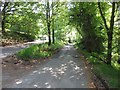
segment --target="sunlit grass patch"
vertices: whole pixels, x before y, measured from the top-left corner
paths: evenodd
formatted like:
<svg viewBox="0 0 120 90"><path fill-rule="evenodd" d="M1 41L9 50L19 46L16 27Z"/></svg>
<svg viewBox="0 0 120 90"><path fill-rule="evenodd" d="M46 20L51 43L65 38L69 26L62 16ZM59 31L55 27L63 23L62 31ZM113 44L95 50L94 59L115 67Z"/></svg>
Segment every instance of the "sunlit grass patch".
<svg viewBox="0 0 120 90"><path fill-rule="evenodd" d="M62 47L63 44L57 43L53 44L50 46L49 47L47 43L43 44L39 44L31 46L28 48L24 49L17 53L17 56L23 60L29 60L34 59L45 58L51 56L55 51L56 50Z"/></svg>

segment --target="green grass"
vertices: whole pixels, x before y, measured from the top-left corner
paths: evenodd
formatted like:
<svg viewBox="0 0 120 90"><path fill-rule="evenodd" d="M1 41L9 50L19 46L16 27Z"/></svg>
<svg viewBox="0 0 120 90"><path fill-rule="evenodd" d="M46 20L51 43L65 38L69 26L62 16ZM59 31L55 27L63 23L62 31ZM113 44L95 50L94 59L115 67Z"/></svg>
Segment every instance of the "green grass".
<svg viewBox="0 0 120 90"><path fill-rule="evenodd" d="M98 71L96 72L104 78L102 79L105 79L108 83L109 87L113 88L120 87L118 85L119 81L118 74L120 71L116 69L111 66L104 63L99 63L101 64L94 64L93 66L95 71Z"/></svg>
<svg viewBox="0 0 120 90"><path fill-rule="evenodd" d="M16 54L17 56L23 60L28 60L26 61L33 59L45 58L50 56L53 55L54 52L58 49L62 47L63 45L64 44L58 42L54 44L53 44L50 46L49 47L47 43L43 44L39 44L31 46L28 48L22 50Z"/></svg>
<svg viewBox="0 0 120 90"><path fill-rule="evenodd" d="M104 79L106 80L110 88L116 88L120 87L120 83L117 81L120 81L119 77L117 76L120 76L120 67L119 69L120 65L117 64L116 67L114 64L116 63L112 62L112 66L106 64L99 60L98 59L98 58L93 57L92 54L87 52L88 51L82 50L79 48L78 49L86 58L93 66L93 70L98 74Z"/></svg>

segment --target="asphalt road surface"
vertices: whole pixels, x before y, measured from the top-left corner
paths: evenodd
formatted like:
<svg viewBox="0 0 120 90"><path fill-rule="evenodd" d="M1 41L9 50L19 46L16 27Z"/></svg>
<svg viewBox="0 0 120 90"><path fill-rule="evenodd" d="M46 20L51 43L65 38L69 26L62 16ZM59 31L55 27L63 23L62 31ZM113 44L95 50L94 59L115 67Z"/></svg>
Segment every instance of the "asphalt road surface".
<svg viewBox="0 0 120 90"><path fill-rule="evenodd" d="M3 88L89 88L88 83L89 83L89 79L88 77L86 68L84 64L84 61L79 58L79 55L75 48L74 49L73 45L66 45L63 49L51 58L42 64L40 64L38 68L24 75L17 80L12 83L10 82L6 82L6 85L3 85ZM4 76L2 76L3 82L5 82L6 78L4 81ZM8 77L7 79L9 79Z"/></svg>

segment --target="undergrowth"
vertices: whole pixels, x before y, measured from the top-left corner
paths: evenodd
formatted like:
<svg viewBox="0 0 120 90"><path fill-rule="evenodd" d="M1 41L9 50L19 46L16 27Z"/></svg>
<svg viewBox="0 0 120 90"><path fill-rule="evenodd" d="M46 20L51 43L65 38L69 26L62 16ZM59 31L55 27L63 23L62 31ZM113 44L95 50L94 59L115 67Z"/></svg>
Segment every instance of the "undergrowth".
<svg viewBox="0 0 120 90"><path fill-rule="evenodd" d="M81 49L80 48L76 46L80 53L81 53L86 57L86 61L87 59L93 66L93 70L98 74L105 80L106 80L110 88L120 88L120 82L119 84L120 78L119 80L120 70L120 65L119 64L114 62L115 61L112 61L112 65L110 65L112 66L108 65L102 61L98 59L98 58L93 56L94 54L95 53L90 53L85 50ZM100 57L99 55L98 57Z"/></svg>

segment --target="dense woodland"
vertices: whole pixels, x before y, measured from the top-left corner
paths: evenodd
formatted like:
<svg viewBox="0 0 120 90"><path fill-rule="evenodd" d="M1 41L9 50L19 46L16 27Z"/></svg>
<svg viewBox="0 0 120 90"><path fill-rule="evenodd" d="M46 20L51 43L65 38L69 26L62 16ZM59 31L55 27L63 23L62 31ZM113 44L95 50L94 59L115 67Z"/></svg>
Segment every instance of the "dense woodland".
<svg viewBox="0 0 120 90"><path fill-rule="evenodd" d="M65 44L70 43L74 43L76 48L77 48L87 56L89 60L94 60L95 62L99 61L109 66L112 66L117 69L120 69L120 26L119 28L120 20L120 2L54 2L48 1L50 2L2 2L1 1L2 5L0 8L2 12L1 33L2 31L2 44L6 44L9 40L13 40L13 42L24 42L36 40L41 38L41 36L47 35L48 39L48 47L49 47L57 42L62 42Z"/></svg>

